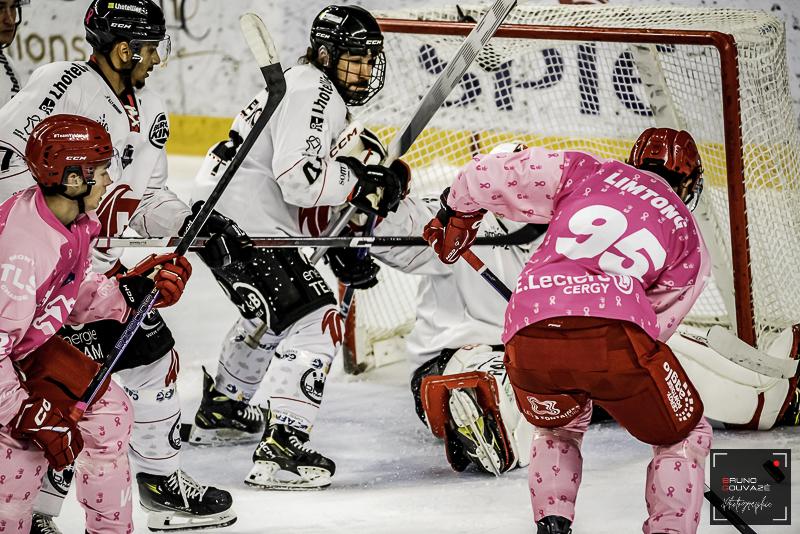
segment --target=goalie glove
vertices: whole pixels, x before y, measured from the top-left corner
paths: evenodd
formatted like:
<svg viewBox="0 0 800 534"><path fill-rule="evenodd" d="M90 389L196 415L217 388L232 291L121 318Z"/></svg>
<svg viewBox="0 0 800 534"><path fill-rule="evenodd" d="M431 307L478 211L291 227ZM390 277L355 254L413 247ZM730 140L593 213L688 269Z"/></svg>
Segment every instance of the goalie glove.
<svg viewBox="0 0 800 534"><path fill-rule="evenodd" d="M437 214L424 228L423 237L433 248L443 263L448 264L455 263L472 244L476 238L480 223L486 210L482 209L476 212L466 213L453 210L447 205L447 198L451 188L447 188L441 193L440 202L441 208Z"/></svg>
<svg viewBox="0 0 800 534"><path fill-rule="evenodd" d="M365 165L355 157L341 157L337 160L348 166L356 176L358 180L348 199L349 203L365 213L374 214L379 217L386 217L391 212L395 212L400 201L407 195L410 178L410 168L401 160L395 160L388 168L381 165Z"/></svg>
<svg viewBox="0 0 800 534"><path fill-rule="evenodd" d="M116 275L121 293L131 308L138 308L144 298L156 287L160 293L160 297L153 307L159 308L171 306L179 300L191 275L192 269L187 259L174 253L158 255L152 254L141 261L129 271Z"/></svg>
<svg viewBox="0 0 800 534"><path fill-rule="evenodd" d="M210 238L198 253L202 260L211 268L221 268L235 262L249 259L252 255L253 245L249 237L233 220L226 217L213 209L198 235L203 236L210 236ZM186 218L178 234L183 236L191 222L203 206L203 200L193 203L192 214Z"/></svg>

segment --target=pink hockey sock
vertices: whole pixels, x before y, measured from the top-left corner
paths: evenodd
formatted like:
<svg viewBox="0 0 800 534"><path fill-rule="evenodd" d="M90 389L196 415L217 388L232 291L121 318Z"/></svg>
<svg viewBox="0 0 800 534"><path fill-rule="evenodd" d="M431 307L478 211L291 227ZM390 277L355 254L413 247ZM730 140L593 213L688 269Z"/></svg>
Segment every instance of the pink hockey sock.
<svg viewBox="0 0 800 534"><path fill-rule="evenodd" d="M564 426L550 429L536 427L531 449L531 462L528 469L528 475L531 500L535 521L551 515L564 517L572 521L574 517L575 503L582 475L582 457L580 449L582 439L591 418L591 403L587 403L580 415Z"/></svg>
<svg viewBox="0 0 800 534"><path fill-rule="evenodd" d="M133 418L130 401L122 389L112 381L107 391L84 416L79 425L85 444L84 449L77 459L75 465L75 483L77 496L86 513L86 531L91 534L130 534L133 530L132 520L131 479L127 453Z"/></svg>
<svg viewBox="0 0 800 534"><path fill-rule="evenodd" d="M698 424L683 441L670 446L653 446L654 457L647 468L646 500L649 517L642 526L645 534L657 533L694 534L699 525L703 499L705 461L710 451L712 438L712 430L706 419L702 418Z"/></svg>

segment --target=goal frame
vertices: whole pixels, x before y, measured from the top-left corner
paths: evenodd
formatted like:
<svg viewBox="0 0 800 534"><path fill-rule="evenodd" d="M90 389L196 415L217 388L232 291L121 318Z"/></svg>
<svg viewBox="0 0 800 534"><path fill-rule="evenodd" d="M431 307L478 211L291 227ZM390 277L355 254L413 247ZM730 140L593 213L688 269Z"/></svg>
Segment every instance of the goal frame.
<svg viewBox="0 0 800 534"><path fill-rule="evenodd" d="M757 339L752 284L745 183L738 55L735 39L733 35L718 31L556 26L517 24L502 24L493 36L498 38L543 39L565 41L586 41L643 44L670 44L712 46L718 50L720 61L720 72L722 95L722 109L727 180L728 202L735 322L738 337L752 346L756 347ZM383 33L424 34L446 36L467 36L475 24L449 21L427 21L407 19L377 18ZM355 325L355 316L351 313L348 323L347 332Z"/></svg>

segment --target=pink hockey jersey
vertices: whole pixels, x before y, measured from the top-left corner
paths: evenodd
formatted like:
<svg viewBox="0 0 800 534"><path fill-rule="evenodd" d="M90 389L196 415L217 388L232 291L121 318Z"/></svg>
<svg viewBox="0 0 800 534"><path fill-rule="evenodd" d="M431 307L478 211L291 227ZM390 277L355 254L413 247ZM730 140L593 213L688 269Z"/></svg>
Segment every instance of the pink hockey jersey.
<svg viewBox="0 0 800 534"><path fill-rule="evenodd" d="M534 147L521 152L479 156L462 169L452 186L448 203L456 211L472 212L482 207L510 220L550 225L542 245L532 256L521 273L506 312L503 341L507 342L515 333L527 325L556 316L582 315L619 319L637 324L655 339L664 341L670 337L696 300L704 287L710 271L709 254L690 211L665 181L656 175L615 160L602 160L586 153L574 151L555 151Z"/></svg>
<svg viewBox="0 0 800 534"><path fill-rule="evenodd" d="M18 411L27 394L21 387L12 362L21 359L40 346L65 324L81 324L103 319L126 320L129 309L119 290L117 281L90 270L90 245L101 229L95 213L80 215L67 229L55 216L46 204L42 191L36 186L17 193L0 205L0 426L7 424Z"/></svg>

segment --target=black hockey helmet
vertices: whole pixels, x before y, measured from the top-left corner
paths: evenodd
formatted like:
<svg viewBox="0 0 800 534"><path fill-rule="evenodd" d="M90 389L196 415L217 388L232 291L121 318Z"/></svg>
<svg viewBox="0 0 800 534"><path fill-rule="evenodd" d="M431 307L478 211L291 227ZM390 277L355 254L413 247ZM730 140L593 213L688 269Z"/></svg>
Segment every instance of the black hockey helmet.
<svg viewBox="0 0 800 534"><path fill-rule="evenodd" d="M332 60L326 68L334 84L347 104L356 106L363 105L382 89L385 79L385 57L383 53L383 35L375 18L366 10L357 6L344 6L332 5L323 9L314 20L312 24L310 39L314 59L323 46ZM341 55L347 53L356 56L369 56L372 69L369 82L359 89L349 89L342 84L336 73Z"/></svg>
<svg viewBox="0 0 800 534"><path fill-rule="evenodd" d="M158 51L162 62L166 61L171 47L169 37L166 33L166 23L162 9L151 0L125 0L118 2L103 0L92 0L84 19L87 42L99 53L108 53L117 42L129 42L134 52L134 62L142 58L137 56L143 42L158 43Z"/></svg>
<svg viewBox="0 0 800 534"><path fill-rule="evenodd" d="M10 46L16 36L16 31L23 20L22 15L22 6L30 4L30 0L12 0L9 6L10 9L14 9L16 11L14 23L14 36L8 43L0 45L0 49L6 48Z"/></svg>

